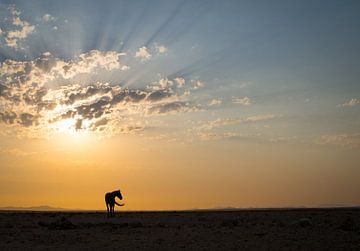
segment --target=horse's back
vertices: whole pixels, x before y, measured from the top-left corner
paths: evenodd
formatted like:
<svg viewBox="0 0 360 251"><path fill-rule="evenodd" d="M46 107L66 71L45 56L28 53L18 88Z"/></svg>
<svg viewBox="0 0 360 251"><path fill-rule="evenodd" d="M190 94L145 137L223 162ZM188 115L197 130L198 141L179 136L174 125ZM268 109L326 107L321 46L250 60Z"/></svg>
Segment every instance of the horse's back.
<svg viewBox="0 0 360 251"><path fill-rule="evenodd" d="M112 196L110 192L108 193L106 193L105 196L105 200L106 202L111 201L111 198Z"/></svg>

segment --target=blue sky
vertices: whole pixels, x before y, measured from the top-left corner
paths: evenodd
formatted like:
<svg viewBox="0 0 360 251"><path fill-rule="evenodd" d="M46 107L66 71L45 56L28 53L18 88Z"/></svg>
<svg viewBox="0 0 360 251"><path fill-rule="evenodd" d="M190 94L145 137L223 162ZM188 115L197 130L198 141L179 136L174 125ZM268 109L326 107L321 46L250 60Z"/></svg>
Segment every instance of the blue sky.
<svg viewBox="0 0 360 251"><path fill-rule="evenodd" d="M357 106L360 90L359 56L360 34L358 30L360 20L358 16L360 5L357 1L253 1L71 1L2 1L2 14L10 16L9 7L14 6L21 14L21 18L35 27L32 32L18 42L22 48L12 48L3 43L0 48L1 59L34 60L45 52L49 52L56 57L65 60L72 60L82 53L92 50L125 52L122 63L130 66L129 70L120 74L111 74L92 77L92 81L107 81L124 86L137 87L141 88L166 76L171 79L180 77L205 83L201 91L195 92L194 98L203 104L213 99L221 100L222 105L213 111L217 117L225 118L229 116L248 116L261 113L280 114L287 119L295 134L310 134L314 137L318 134L357 133L359 125L359 110ZM163 45L166 51L162 56L153 54L151 60L140 62L134 55L143 46L152 51ZM234 99L245 97L250 100L251 106L241 109L234 104ZM11 17L7 16L8 20L2 19L2 30L11 29ZM352 106L341 106L353 100Z"/></svg>

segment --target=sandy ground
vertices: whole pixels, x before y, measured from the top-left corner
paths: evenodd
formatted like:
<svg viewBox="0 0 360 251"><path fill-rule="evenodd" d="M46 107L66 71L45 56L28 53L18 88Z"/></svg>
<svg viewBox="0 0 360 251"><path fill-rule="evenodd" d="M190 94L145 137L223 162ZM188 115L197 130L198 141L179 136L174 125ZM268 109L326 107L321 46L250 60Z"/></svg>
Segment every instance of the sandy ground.
<svg viewBox="0 0 360 251"><path fill-rule="evenodd" d="M116 250L176 250L180 249L187 250L360 250L360 209L298 209L296 210L251 210L229 211L186 211L158 212L118 212L115 218L107 219L105 212L0 212L0 250L28 249L75 250Z"/></svg>

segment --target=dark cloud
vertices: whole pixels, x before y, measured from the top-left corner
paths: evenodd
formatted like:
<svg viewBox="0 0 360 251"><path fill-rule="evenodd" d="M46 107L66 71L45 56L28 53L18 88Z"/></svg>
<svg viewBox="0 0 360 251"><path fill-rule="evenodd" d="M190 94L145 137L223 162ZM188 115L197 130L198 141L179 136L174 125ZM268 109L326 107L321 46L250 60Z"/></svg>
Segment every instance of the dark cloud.
<svg viewBox="0 0 360 251"><path fill-rule="evenodd" d="M1 84L0 85L0 97L2 97L6 99L10 99L11 95L9 91L11 90L6 86Z"/></svg>
<svg viewBox="0 0 360 251"><path fill-rule="evenodd" d="M169 97L174 94L166 90L156 90L158 91L154 91L148 94L150 95L147 96L147 100L151 102L156 102Z"/></svg>
<svg viewBox="0 0 360 251"><path fill-rule="evenodd" d="M19 117L20 121L19 119L19 124L23 125L21 126L29 127L33 125L37 124L38 117L33 115L29 113L22 113L22 115L21 113Z"/></svg>
<svg viewBox="0 0 360 251"><path fill-rule="evenodd" d="M32 78L35 75L31 74L30 74L33 70L34 69L33 64L32 62L26 62L10 60L5 60L5 61L1 63L0 68L1 73L0 78L1 82L6 84L9 88L15 87L19 87L29 82L31 82Z"/></svg>
<svg viewBox="0 0 360 251"><path fill-rule="evenodd" d="M63 102L65 104L69 105L73 104L77 101L87 99L95 95L100 94L106 94L112 91L112 90L111 86L107 85L103 85L97 84L99 85L90 85L82 89L83 90L74 91L68 94L66 98Z"/></svg>
<svg viewBox="0 0 360 251"><path fill-rule="evenodd" d="M82 124L83 120L81 119L77 119L75 125L75 130L81 130L82 128Z"/></svg>
<svg viewBox="0 0 360 251"><path fill-rule="evenodd" d="M140 90L130 90L127 88L126 88L113 96L111 103L113 105L124 102L127 103L136 103L141 101L145 99L147 95L148 94L144 91Z"/></svg>
<svg viewBox="0 0 360 251"><path fill-rule="evenodd" d="M166 103L160 104L155 105L151 107L147 110L147 114L168 114L177 113L194 111L199 110L199 108L195 106L192 105L188 102L175 101L175 102Z"/></svg>
<svg viewBox="0 0 360 251"><path fill-rule="evenodd" d="M52 68L56 66L57 62L56 63L56 58L48 52L44 52L39 58L35 60L35 66L40 69L47 73L51 71Z"/></svg>
<svg viewBox="0 0 360 251"><path fill-rule="evenodd" d="M37 104L37 109L38 107L37 111L46 110L52 110L56 108L57 104L56 102L48 101L42 101L38 103Z"/></svg>
<svg viewBox="0 0 360 251"><path fill-rule="evenodd" d="M101 130L105 127L104 126L108 124L109 120L110 119L105 118L101 118L103 119L98 120L90 125L90 128L92 131Z"/></svg>
<svg viewBox="0 0 360 251"><path fill-rule="evenodd" d="M8 124L12 124L14 123L16 118L17 118L17 114L16 113L11 111L9 112L5 111L4 113L0 112L0 121L2 121L4 123Z"/></svg>
<svg viewBox="0 0 360 251"><path fill-rule="evenodd" d="M182 100L189 97L182 95L185 89L179 90L177 85L173 85L175 80L164 78L150 84L142 88L123 88L118 84L114 85L100 82L89 84L91 74L97 73L115 69L122 70L123 65L119 61L119 57L124 54L113 51L105 52L94 50L87 53L82 54L75 60L62 60L47 52L33 60L26 61L6 60L0 63L0 101L1 106L0 121L7 125L17 124L19 129L23 127L56 128L56 124L49 127L48 123L52 124L62 120L73 119L73 129L78 130L88 129L94 131L100 131L105 130L111 132L121 133L141 131L145 127L137 125L129 125L125 122L127 117L131 122L133 118L139 119L141 116L171 114L199 110L192 103ZM119 116L124 117L124 120L120 121Z"/></svg>
<svg viewBox="0 0 360 251"><path fill-rule="evenodd" d="M77 113L79 116L80 114L82 118L90 119L97 118L101 117L110 107L110 101L108 97L103 97L103 98L99 100L94 103L87 105L82 105L76 108Z"/></svg>
<svg viewBox="0 0 360 251"><path fill-rule="evenodd" d="M44 88L40 88L38 89L31 89L26 91L23 95L23 100L24 100L26 104L31 105L36 105L41 102L42 102L42 98L47 94L47 90Z"/></svg>

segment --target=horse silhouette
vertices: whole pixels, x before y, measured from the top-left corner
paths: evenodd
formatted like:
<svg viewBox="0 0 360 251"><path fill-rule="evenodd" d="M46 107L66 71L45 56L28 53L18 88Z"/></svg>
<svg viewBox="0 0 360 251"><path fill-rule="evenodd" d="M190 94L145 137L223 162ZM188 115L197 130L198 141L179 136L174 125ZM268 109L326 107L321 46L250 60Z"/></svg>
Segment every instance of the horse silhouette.
<svg viewBox="0 0 360 251"><path fill-rule="evenodd" d="M115 191L111 192L105 194L105 201L107 209L107 216L110 217L114 217L114 210L115 204L119 206L123 206L125 205L124 203L120 204L115 201L115 198L118 197L121 201L123 197L119 189Z"/></svg>

